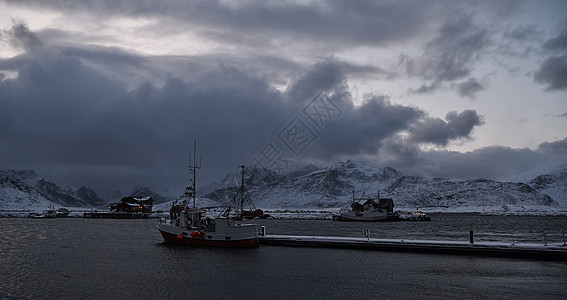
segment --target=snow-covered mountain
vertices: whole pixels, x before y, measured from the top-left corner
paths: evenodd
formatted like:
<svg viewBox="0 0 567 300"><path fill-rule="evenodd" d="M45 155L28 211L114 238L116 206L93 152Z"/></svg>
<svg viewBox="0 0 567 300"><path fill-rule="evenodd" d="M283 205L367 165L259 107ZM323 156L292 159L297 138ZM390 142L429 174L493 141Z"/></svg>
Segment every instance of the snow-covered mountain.
<svg viewBox="0 0 567 300"><path fill-rule="evenodd" d="M567 178L567 171L554 173L542 178L536 177L528 182L504 182L482 179L429 178L401 174L393 168L377 168L361 162L349 161L336 164L330 167L309 172L298 172L282 175L271 171L252 168L245 170L245 185L259 208L316 208L347 207L352 200L353 190L357 198L363 196L375 196L379 192L381 197L389 197L394 199L396 207L401 208L435 207L440 208L460 208L460 211L479 211L484 208L497 207L506 209L510 206L523 207L560 208L559 203L565 203L565 194L564 189ZM241 174L237 172L227 175L219 184L213 184L204 189L203 196L219 203L225 203L232 198L240 183ZM549 196L545 191L557 192Z"/></svg>
<svg viewBox="0 0 567 300"><path fill-rule="evenodd" d="M25 210L31 207L33 208L40 207L47 209L52 202L46 198L43 194L38 191L32 186L25 182L11 176L9 175L13 173L0 171L0 209L5 210Z"/></svg>
<svg viewBox="0 0 567 300"><path fill-rule="evenodd" d="M133 188L129 196L134 197L150 197L154 200L154 204L158 204L166 202L173 200L166 196L164 196L152 190L150 187L138 185ZM118 199L119 200L122 198Z"/></svg>
<svg viewBox="0 0 567 300"><path fill-rule="evenodd" d="M533 172L522 174L504 181L480 179L431 178L403 174L390 167L382 168L374 167L361 162L346 161L321 169L311 165L299 170L286 174L280 174L266 169L246 168L244 178L248 193L259 208L282 209L340 208L348 206L352 200L353 190L356 197L372 197L379 193L381 197L393 198L397 209L411 209L428 207L432 210L447 211L479 211L485 209L489 211L515 209L554 211L558 210L567 211L567 164L550 169L546 169L544 173ZM95 192L83 186L78 189L70 187L63 189L51 182L41 179L33 171L27 170L0 172L0 209L8 210L35 207L47 208L51 202L65 206L99 207L108 205L107 201L99 198ZM228 174L218 183L214 183L199 189L197 193L200 205L213 206L224 206L233 198L241 183L242 176L241 168L232 173ZM165 207L170 207L172 200L179 197L163 196L146 187L138 186L129 193L134 196L151 196L156 200L156 204L163 203ZM116 192L117 201L123 193Z"/></svg>
<svg viewBox="0 0 567 300"><path fill-rule="evenodd" d="M527 182L529 185L537 191L548 195L559 203L563 207L567 207L567 164L565 164L556 169L537 176Z"/></svg>
<svg viewBox="0 0 567 300"><path fill-rule="evenodd" d="M78 189L71 187L61 188L54 183L46 180L42 178L38 180L37 174L32 170L10 170L6 171L0 171L0 179L3 183L0 187L0 209L8 210L47 209L50 204L69 207L89 207L93 206L97 207L106 206L106 201L98 197L94 191L84 186Z"/></svg>

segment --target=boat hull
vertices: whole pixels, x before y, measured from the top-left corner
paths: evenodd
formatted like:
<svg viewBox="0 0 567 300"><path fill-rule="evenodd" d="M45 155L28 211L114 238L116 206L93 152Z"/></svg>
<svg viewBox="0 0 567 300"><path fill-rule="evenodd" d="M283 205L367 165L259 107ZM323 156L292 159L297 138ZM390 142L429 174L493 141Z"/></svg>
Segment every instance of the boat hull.
<svg viewBox="0 0 567 300"><path fill-rule="evenodd" d="M388 216L386 212L372 212L368 211L364 212L355 212L350 211L346 212L340 212L340 216L339 220L343 221L364 222L373 222L388 221Z"/></svg>
<svg viewBox="0 0 567 300"><path fill-rule="evenodd" d="M246 237L232 238L228 239L225 236L221 237L213 233L206 233L205 235L198 237L193 237L189 234L183 232L179 227L164 225L156 225L157 229L160 231L165 243L171 244L192 246L201 247L217 247L240 248L253 248L258 247L260 243L260 239L257 234Z"/></svg>

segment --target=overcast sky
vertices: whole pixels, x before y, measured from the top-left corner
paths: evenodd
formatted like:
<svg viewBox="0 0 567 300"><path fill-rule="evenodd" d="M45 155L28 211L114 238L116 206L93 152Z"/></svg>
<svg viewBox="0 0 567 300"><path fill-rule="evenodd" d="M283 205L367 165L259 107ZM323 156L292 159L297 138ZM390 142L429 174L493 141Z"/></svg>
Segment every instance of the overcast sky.
<svg viewBox="0 0 567 300"><path fill-rule="evenodd" d="M377 167L391 166L407 174L500 179L540 167L567 162L567 1L190 1L0 0L0 169L35 169L39 174L61 185L87 185L106 198L116 189L126 193L136 184L147 185L158 191L182 192L188 178L187 167L196 132L199 153L203 155L200 184L217 181L241 164L263 166L284 173L310 163L323 168L347 159L364 161Z"/></svg>

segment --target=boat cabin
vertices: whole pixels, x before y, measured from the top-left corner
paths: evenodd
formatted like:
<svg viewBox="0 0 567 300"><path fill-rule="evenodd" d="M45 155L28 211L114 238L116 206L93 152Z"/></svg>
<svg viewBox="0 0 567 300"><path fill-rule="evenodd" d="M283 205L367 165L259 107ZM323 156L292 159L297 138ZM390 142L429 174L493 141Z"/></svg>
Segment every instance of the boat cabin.
<svg viewBox="0 0 567 300"><path fill-rule="evenodd" d="M362 204L355 201L352 205L352 210L355 211L378 210L389 212L393 212L394 205L393 200L392 198L379 198L377 202L375 199L369 198Z"/></svg>

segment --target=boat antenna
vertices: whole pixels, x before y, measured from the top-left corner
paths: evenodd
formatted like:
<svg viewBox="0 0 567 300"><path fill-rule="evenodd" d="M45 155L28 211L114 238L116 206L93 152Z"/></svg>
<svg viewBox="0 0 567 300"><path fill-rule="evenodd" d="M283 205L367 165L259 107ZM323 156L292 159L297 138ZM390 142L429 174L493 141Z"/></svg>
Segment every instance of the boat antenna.
<svg viewBox="0 0 567 300"><path fill-rule="evenodd" d="M196 133L195 131L194 145L193 158L193 165L191 165L191 161L189 167L193 174L192 187L193 208L197 207L196 206L196 177L197 169L200 169L201 165L196 163L196 146L197 142ZM202 160L202 156L201 154L201 158Z"/></svg>
<svg viewBox="0 0 567 300"><path fill-rule="evenodd" d="M352 192L353 195L351 207L353 207L354 209L355 197L355 193L354 188Z"/></svg>
<svg viewBox="0 0 567 300"><path fill-rule="evenodd" d="M202 155L201 156L201 161L198 165L196 162L196 145L197 143L196 138L196 134L195 134L193 154L193 159L191 162L191 152L189 155L189 168L193 175L190 179L190 185L186 186L186 188L184 194L179 197L178 201L186 196L191 202L191 198L193 201L193 208L197 207L196 206L196 177L197 169L201 169Z"/></svg>
<svg viewBox="0 0 567 300"><path fill-rule="evenodd" d="M242 169L241 187L241 206L241 215L243 215L243 211L244 195L244 177L245 167L246 166L242 165L238 167L241 167Z"/></svg>

